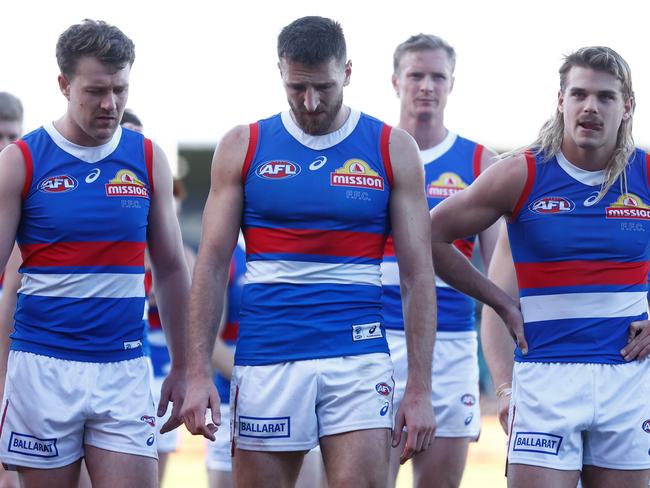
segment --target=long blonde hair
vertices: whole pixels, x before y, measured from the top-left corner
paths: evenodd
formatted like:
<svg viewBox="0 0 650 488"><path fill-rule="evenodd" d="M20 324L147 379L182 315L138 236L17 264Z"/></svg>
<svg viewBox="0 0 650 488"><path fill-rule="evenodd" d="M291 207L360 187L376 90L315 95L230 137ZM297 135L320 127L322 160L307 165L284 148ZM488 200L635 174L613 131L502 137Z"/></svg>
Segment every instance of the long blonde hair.
<svg viewBox="0 0 650 488"><path fill-rule="evenodd" d="M566 88L568 75L571 68L575 66L606 72L617 78L622 83L622 93L624 101L631 100L632 110L628 117L624 117L619 127L617 137L616 146L605 167L605 177L598 196L597 201L602 198L619 177L622 177L621 185L623 194L627 192L627 184L625 170L629 159L635 149L632 133L632 116L635 106L634 93L632 87L631 71L625 60L611 48L602 46L584 47L565 57L564 62L559 70L560 78L560 89L563 94ZM548 160L560 151L564 133L564 121L563 116L558 107L553 117L543 125L536 140L531 144L502 155L506 157L529 151Z"/></svg>

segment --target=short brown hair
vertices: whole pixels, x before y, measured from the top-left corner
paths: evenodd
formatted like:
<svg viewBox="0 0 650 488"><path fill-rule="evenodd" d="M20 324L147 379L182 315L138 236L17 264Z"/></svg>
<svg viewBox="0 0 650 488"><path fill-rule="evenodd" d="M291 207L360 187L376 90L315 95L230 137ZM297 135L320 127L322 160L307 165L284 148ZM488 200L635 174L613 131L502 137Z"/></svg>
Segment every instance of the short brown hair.
<svg viewBox="0 0 650 488"><path fill-rule="evenodd" d="M57 42L56 51L57 62L62 74L68 78L72 77L75 73L79 59L86 56L96 58L103 63L113 66L119 69L132 65L135 59L135 50L134 43L118 28L100 20L85 19L82 23L73 25L61 34Z"/></svg>

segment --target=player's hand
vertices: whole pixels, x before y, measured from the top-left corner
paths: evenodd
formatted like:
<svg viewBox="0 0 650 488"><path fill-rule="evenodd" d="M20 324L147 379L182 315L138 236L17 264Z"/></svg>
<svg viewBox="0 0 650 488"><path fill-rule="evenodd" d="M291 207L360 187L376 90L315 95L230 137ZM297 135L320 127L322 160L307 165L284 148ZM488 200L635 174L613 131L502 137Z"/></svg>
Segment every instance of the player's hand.
<svg viewBox="0 0 650 488"><path fill-rule="evenodd" d="M216 440L214 434L218 429L221 424L220 405L220 398L211 377L207 376L197 376L188 380L188 388L186 397L180 415L187 429L194 435L201 435L212 441ZM209 408L211 412L211 422L206 422L206 412Z"/></svg>
<svg viewBox="0 0 650 488"><path fill-rule="evenodd" d="M498 386L495 393L496 397L497 407L497 416L502 428L506 434L508 434L509 426L509 409L512 396L512 385L509 381Z"/></svg>
<svg viewBox="0 0 650 488"><path fill-rule="evenodd" d="M434 440L434 436L436 425L431 402L431 392L417 392L407 388L399 408L395 416L395 425L392 438L392 447L396 447L400 445L405 425L407 429L407 439L400 457L400 464L404 464L407 460L411 458L416 454L428 448Z"/></svg>
<svg viewBox="0 0 650 488"><path fill-rule="evenodd" d="M628 332L628 344L621 350L621 354L626 361L638 360L646 358L650 353L650 320L634 321L630 324Z"/></svg>
<svg viewBox="0 0 650 488"><path fill-rule="evenodd" d="M524 323L522 314L518 302L516 302L507 296L508 302L499 307L493 307L503 321L509 333L516 343L523 355L528 354L528 345L525 336L523 323Z"/></svg>
<svg viewBox="0 0 650 488"><path fill-rule="evenodd" d="M165 379L162 386L160 399L157 412L157 417L162 417L166 413L170 400L172 403L172 412L170 417L161 428L161 433L166 433L178 427L182 422L180 415L181 409L184 401L185 393L185 371L173 368Z"/></svg>

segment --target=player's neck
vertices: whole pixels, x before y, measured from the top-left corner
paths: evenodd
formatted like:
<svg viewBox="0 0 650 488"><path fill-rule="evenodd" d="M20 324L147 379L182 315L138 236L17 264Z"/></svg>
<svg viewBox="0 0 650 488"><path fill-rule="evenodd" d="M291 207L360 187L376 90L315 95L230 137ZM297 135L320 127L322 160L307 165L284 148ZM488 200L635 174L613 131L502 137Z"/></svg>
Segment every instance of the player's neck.
<svg viewBox="0 0 650 488"><path fill-rule="evenodd" d="M614 147L582 148L578 146L572 141L567 141L565 137L562 143L561 150L567 160L577 167L587 171L599 171L605 169L614 151Z"/></svg>
<svg viewBox="0 0 650 488"><path fill-rule="evenodd" d="M53 123L54 127L65 139L74 144L86 147L93 147L100 146L108 142L110 138L106 140L98 140L85 133L72 119L67 113Z"/></svg>
<svg viewBox="0 0 650 488"><path fill-rule="evenodd" d="M401 117L399 127L407 131L416 141L420 150L424 150L429 149L439 144L444 140L448 133L447 129L444 125L442 117L438 118L431 118L427 120L421 120L411 117Z"/></svg>

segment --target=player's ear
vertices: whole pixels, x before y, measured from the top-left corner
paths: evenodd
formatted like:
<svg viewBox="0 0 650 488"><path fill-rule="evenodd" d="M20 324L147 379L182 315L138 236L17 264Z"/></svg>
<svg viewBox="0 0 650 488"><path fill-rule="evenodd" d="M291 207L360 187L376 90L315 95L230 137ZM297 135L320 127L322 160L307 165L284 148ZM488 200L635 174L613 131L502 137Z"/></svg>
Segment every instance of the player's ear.
<svg viewBox="0 0 650 488"><path fill-rule="evenodd" d="M67 100L70 100L70 82L63 74L59 74L58 77L58 82L61 93L65 96Z"/></svg>

